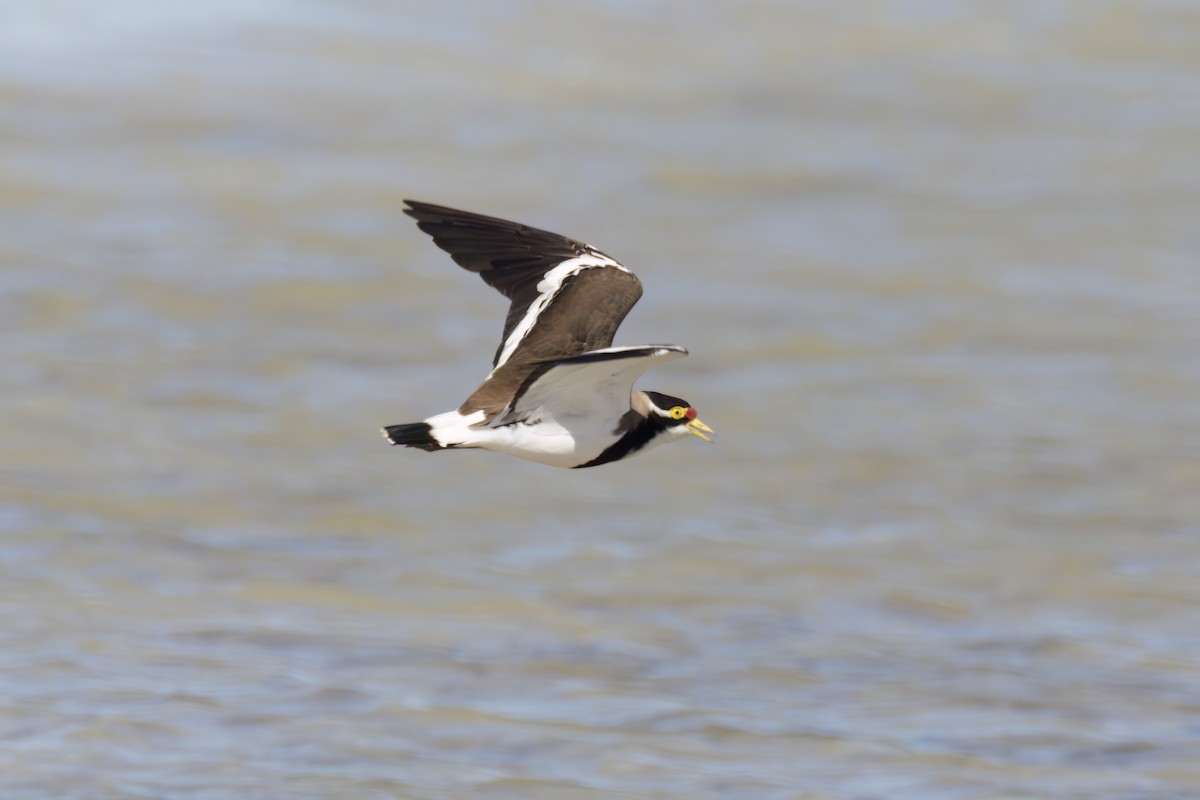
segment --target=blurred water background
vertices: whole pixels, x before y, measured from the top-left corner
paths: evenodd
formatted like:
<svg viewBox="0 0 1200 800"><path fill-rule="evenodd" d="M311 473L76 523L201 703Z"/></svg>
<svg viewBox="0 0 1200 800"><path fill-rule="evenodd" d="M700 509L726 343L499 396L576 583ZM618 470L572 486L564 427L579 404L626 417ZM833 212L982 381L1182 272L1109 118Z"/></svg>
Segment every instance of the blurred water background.
<svg viewBox="0 0 1200 800"><path fill-rule="evenodd" d="M92 798L709 798L949 800L1200 797L1200 8L1187 0L748 0L739 3L491 2L6 0L0 14L0 790L4 800ZM400 211L405 196L517 219L595 243L639 272L647 290L616 343L678 342L692 357L647 375L640 385L688 398L721 436L714 447L691 440L615 466L572 473L478 452L432 454L386 448L376 429L455 407L489 368L505 302L435 248Z"/></svg>

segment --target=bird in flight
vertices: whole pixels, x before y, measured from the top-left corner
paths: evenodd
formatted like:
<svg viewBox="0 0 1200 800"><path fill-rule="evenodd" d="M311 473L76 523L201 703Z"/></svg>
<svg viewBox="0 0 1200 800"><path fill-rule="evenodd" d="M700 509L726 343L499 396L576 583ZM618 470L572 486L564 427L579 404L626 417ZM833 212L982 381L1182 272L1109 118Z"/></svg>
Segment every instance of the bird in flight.
<svg viewBox="0 0 1200 800"><path fill-rule="evenodd" d="M548 465L567 468L591 467L624 459L662 443L695 436L710 442L713 430L698 419L696 410L687 401L660 392L633 390L634 381L651 367L688 355L685 349L676 345L611 346L616 330L643 292L639 279L626 267L590 245L526 225L409 199L405 211L458 265L477 274L511 301L491 373L457 410L436 415L419 422L386 426L381 432L390 443L430 451L475 448L504 453Z"/></svg>

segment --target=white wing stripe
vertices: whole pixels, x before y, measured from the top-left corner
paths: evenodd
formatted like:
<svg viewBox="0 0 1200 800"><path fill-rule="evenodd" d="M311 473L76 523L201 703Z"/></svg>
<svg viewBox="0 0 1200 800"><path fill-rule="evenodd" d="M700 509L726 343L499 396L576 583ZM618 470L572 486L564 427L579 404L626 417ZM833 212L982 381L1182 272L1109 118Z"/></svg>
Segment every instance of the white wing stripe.
<svg viewBox="0 0 1200 800"><path fill-rule="evenodd" d="M505 343L494 369L501 367L510 358L526 335L531 331L540 315L562 288L563 284L567 278L589 268L614 267L623 271L630 272L623 265L595 253L565 260L547 272L536 287L539 295L535 301L531 303L522 319L513 329Z"/></svg>

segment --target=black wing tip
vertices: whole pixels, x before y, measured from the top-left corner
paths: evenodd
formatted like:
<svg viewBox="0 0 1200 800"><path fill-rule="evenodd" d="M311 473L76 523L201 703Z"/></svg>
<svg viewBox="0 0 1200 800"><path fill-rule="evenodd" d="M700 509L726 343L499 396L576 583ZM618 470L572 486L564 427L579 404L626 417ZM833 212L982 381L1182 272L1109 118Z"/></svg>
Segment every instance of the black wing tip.
<svg viewBox="0 0 1200 800"><path fill-rule="evenodd" d="M456 211L458 210L436 204L406 198L402 201L406 206L405 213L411 214L415 211L417 212L432 211L437 210Z"/></svg>
<svg viewBox="0 0 1200 800"><path fill-rule="evenodd" d="M504 218L411 199L404 199L404 213L417 221L420 228L431 235L447 233L446 225L456 228L468 228L473 230L490 229L508 236L518 234L522 248L536 250L549 244L557 255L568 258L590 254L611 261L616 261L596 247L581 240L528 224Z"/></svg>
<svg viewBox="0 0 1200 800"><path fill-rule="evenodd" d="M406 198L402 202L409 208L405 211L412 210L434 209L457 210L444 206L423 201L415 200L410 198Z"/></svg>
<svg viewBox="0 0 1200 800"><path fill-rule="evenodd" d="M447 206L404 198L403 202L407 207L403 209L405 214L419 221L435 221L444 222L453 220L498 223L508 226L518 226L522 224L499 218Z"/></svg>
<svg viewBox="0 0 1200 800"><path fill-rule="evenodd" d="M470 219L479 219L481 215L446 206L409 199L405 199L403 212L417 221L420 227L427 223L444 223L454 221L462 221Z"/></svg>
<svg viewBox="0 0 1200 800"><path fill-rule="evenodd" d="M443 221L448 217L452 217L463 213L451 208L413 200L405 199L403 213L418 221L418 226L422 226L426 223L431 222Z"/></svg>

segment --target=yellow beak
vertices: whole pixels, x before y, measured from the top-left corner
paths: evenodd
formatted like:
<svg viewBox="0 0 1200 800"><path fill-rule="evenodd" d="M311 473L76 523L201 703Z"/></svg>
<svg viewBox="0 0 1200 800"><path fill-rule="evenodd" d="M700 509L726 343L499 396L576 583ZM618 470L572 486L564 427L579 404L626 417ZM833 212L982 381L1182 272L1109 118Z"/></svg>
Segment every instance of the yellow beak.
<svg viewBox="0 0 1200 800"><path fill-rule="evenodd" d="M708 442L713 442L714 431L708 426L698 419L695 419L688 422L685 427L694 435Z"/></svg>

